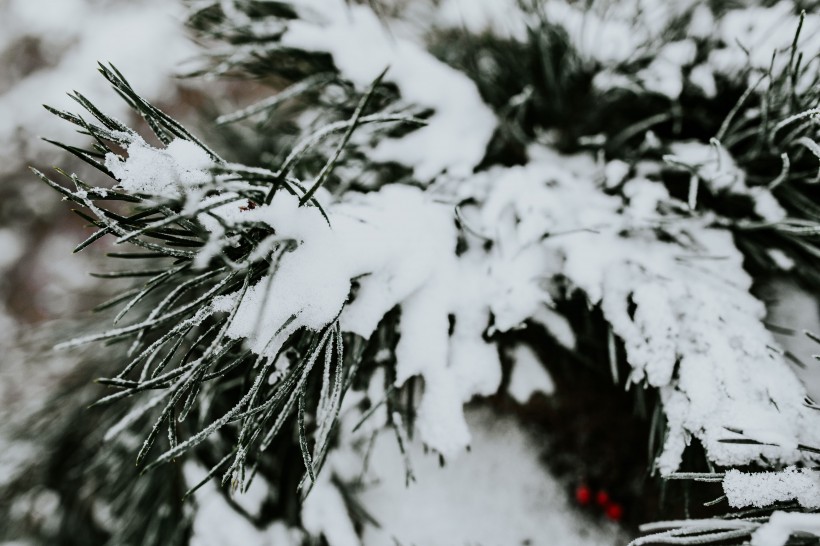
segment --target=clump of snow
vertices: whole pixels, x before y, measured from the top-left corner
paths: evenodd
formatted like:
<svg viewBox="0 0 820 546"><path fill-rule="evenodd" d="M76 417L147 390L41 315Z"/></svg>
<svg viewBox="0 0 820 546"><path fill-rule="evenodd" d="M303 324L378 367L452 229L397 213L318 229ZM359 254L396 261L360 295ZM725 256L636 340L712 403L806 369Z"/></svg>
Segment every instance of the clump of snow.
<svg viewBox="0 0 820 546"><path fill-rule="evenodd" d="M542 325L551 336L560 344L571 351L576 349L576 338L571 325L567 318L546 306L539 306L530 319L535 323Z"/></svg>
<svg viewBox="0 0 820 546"><path fill-rule="evenodd" d="M767 188L759 186L751 187L747 185L745 172L739 168L727 150L720 145L709 145L693 141L687 142L676 142L671 145L672 155L669 159L676 163L685 165L694 170L700 178L709 187L711 191L718 194L723 193L747 197L751 199L754 205L754 211L761 218L769 222L776 222L782 220L786 217L786 212Z"/></svg>
<svg viewBox="0 0 820 546"><path fill-rule="evenodd" d="M235 207L221 217L227 222L264 222L274 229L277 241L291 242L295 247L281 256L272 275L264 277L247 291L226 334L232 338L247 338L253 351L273 357L287 338L300 327L318 330L340 317L342 329L369 338L384 314L401 303L400 341L396 349L398 386L416 374L424 377L426 388L419 410L418 426L422 439L445 456L453 456L469 444L469 436L461 411L462 404L477 394L488 395L497 389L502 375L496 348L480 337L489 322L489 305L473 298L484 289L485 277L462 263L455 254L456 232L451 208L431 201L420 189L393 184L371 194L356 195L328 208L329 224L315 207L299 207L297 198L282 191L276 194L272 203L239 213ZM355 299L345 306L354 278L359 285ZM450 313L457 317L453 336L448 334Z"/></svg>
<svg viewBox="0 0 820 546"><path fill-rule="evenodd" d="M628 174L629 174L630 168L629 164L621 160L610 160L606 165L604 170L605 184L607 188L614 188L621 184Z"/></svg>
<svg viewBox="0 0 820 546"><path fill-rule="evenodd" d="M297 197L278 191L270 205L258 207L234 216L234 220L264 222L274 229L279 240L295 242L296 248L282 256L274 275L265 278L248 290L229 332L230 336L254 339L252 345L259 354L275 354L284 339L299 327L318 329L328 324L339 315L350 291L350 279L359 278L360 288L356 299L346 307L341 318L343 330L369 337L384 314L419 288L432 275L438 259L452 258L455 241L451 220L446 207L433 203L418 189L405 186L389 186L376 193L356 196L346 202L329 208L329 224L315 207L299 207ZM258 336L257 332L276 332L293 316L297 316L273 342L270 336Z"/></svg>
<svg viewBox="0 0 820 546"><path fill-rule="evenodd" d="M623 189L623 194L627 199L629 206L624 212L636 221L645 220L657 220L658 216L658 208L659 204L668 201L670 197L669 193L665 186L644 178L634 178L625 183Z"/></svg>
<svg viewBox="0 0 820 546"><path fill-rule="evenodd" d="M523 404L527 403L536 391L548 395L554 394L555 388L552 378L538 357L530 347L524 344L520 344L515 347L513 355L514 363L508 387L508 392L518 403Z"/></svg>
<svg viewBox="0 0 820 546"><path fill-rule="evenodd" d="M209 170L213 165L213 161L207 153L193 142L178 138L169 143L166 148L156 148L148 144L139 136L133 135L133 140L127 147L127 157L123 159L115 153L108 153L105 158L105 165L120 183L123 189L132 193L168 198L176 198L184 194L188 190L207 183L212 179Z"/></svg>
<svg viewBox="0 0 820 546"><path fill-rule="evenodd" d="M268 546L272 544L279 546L296 546L303 543L305 538L303 530L288 527L283 522L275 522L264 528L258 528L245 517L235 510L224 498L213 481L209 481L194 493L196 507L192 523L192 535L190 541L191 546L222 546L235 543L250 546ZM187 486L192 487L198 484L207 475L207 471L194 462L186 462L183 467L183 472ZM239 495L236 500L241 504L248 505L249 500L243 499L243 495ZM262 482L258 476L252 483Z"/></svg>
<svg viewBox="0 0 820 546"><path fill-rule="evenodd" d="M714 26L715 22L714 15L708 5L702 4L697 4L690 14L690 19L688 29L688 35L694 38L705 39L709 37L714 31Z"/></svg>
<svg viewBox="0 0 820 546"><path fill-rule="evenodd" d="M284 46L329 53L341 74L360 88L367 88L384 69L389 68L384 80L398 86L403 101L412 106L433 109L434 113L425 126L397 139L385 139L368 155L372 161L396 162L413 168L415 177L422 181L428 181L444 170L459 176L469 174L481 161L496 126L496 117L482 100L474 83L464 74L447 66L429 53L423 46L403 37L393 36L368 6L347 3L342 0L329 0L316 6L316 11L306 13L303 19L291 21L281 41ZM311 15L318 21L307 21Z"/></svg>
<svg viewBox="0 0 820 546"><path fill-rule="evenodd" d="M803 508L814 509L820 508L820 475L815 471L807 469L798 469L792 466L777 472L763 472L747 473L734 469L727 471L723 479L723 488L730 505L735 508L740 508L752 506L759 508L769 506L775 503L796 500Z"/></svg>
<svg viewBox="0 0 820 546"><path fill-rule="evenodd" d="M644 69L638 72L637 76L647 90L653 92L664 95L671 99L678 99L683 89L683 78L682 71L683 67L691 65L695 59L697 48L694 41L688 39L675 42L670 42L661 47L649 65Z"/></svg>
<svg viewBox="0 0 820 546"><path fill-rule="evenodd" d="M785 546L791 535L797 535L820 536L820 514L804 513L799 513L776 511L770 516L769 520L760 527L753 533L751 542L752 546Z"/></svg>
<svg viewBox="0 0 820 546"><path fill-rule="evenodd" d="M246 220L266 222L274 229L278 240L295 244L296 249L283 255L277 265L276 274L264 277L246 293L227 333L230 337L250 339L251 349L260 354L275 355L285 340L298 328L305 327L318 330L330 323L338 315L350 291L350 276L336 245L337 238L316 207L299 207L298 198L284 192L278 192L270 205L247 211Z"/></svg>

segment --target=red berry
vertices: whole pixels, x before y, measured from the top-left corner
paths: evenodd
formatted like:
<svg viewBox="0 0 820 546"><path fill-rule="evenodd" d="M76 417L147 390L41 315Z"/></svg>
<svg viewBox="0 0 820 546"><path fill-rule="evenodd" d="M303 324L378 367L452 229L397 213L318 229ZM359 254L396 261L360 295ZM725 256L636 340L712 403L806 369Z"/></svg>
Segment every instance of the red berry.
<svg viewBox="0 0 820 546"><path fill-rule="evenodd" d="M613 521L620 521L623 516L623 508L617 503L611 503L606 506L605 512L607 517L608 518Z"/></svg>
<svg viewBox="0 0 820 546"><path fill-rule="evenodd" d="M609 497L607 492L603 490L597 492L596 499L596 503L600 506L606 506L609 502Z"/></svg>
<svg viewBox="0 0 820 546"><path fill-rule="evenodd" d="M581 485L577 487L575 494L576 501L581 505L586 505L590 503L592 497L592 493L589 487L585 485Z"/></svg>

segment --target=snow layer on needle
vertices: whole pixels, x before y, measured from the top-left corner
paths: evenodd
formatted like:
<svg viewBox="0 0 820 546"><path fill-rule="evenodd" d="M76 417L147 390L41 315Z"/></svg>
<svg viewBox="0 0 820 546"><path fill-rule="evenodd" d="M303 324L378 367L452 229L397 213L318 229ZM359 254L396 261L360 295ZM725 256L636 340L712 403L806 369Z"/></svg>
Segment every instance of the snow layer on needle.
<svg viewBox="0 0 820 546"><path fill-rule="evenodd" d="M276 240L295 245L293 250L285 253L272 267L276 272L264 277L247 291L227 332L229 337L249 339L251 350L262 355L275 356L286 339L298 329L303 327L318 330L331 323L341 310L350 290L349 268L344 260L345 256L336 244L340 238L330 228L316 207L300 207L298 197L279 191L269 205L255 208L244 213L244 222L265 222L274 229Z"/></svg>
<svg viewBox="0 0 820 546"><path fill-rule="evenodd" d="M417 422L421 438L444 456L451 457L469 444L469 435L462 411L463 404L474 396L494 394L502 379L496 346L481 338L489 322L492 303L476 298L476 294L498 294L497 302L518 290L516 300L528 305L523 310L505 310L511 328L532 314L536 294L522 282L495 273L483 254L455 255L457 236L452 207L436 203L418 187L391 185L369 194L348 194L343 202L326 205L329 222L316 207L299 205L299 198L284 191L276 192L271 203L253 208L243 207L241 201L228 202L196 215L211 235L195 261L202 266L232 242L225 235L225 226L247 223L268 224L273 232L254 252L257 260L277 247L283 250L267 274L247 290L225 334L231 338L248 340L249 348L258 354L274 358L290 335L302 328L318 331L340 318L342 330L368 338L391 308L402 305L401 339L396 350L398 386L417 374L423 377L426 385ZM105 162L126 191L170 198L184 196L195 211L231 197L230 192L201 198L200 186L211 181L211 159L191 142L176 139L165 149L154 148L136 136L128 147L126 159L110 153ZM236 295L216 297L208 312L226 312L234 308ZM540 268L538 260L529 260L528 274L532 279ZM354 279L358 286L354 300L348 303ZM457 317L452 336L449 332L449 316Z"/></svg>
<svg viewBox="0 0 820 546"><path fill-rule="evenodd" d="M480 163L496 126L496 117L482 100L474 83L464 74L439 61L422 46L402 37L395 37L368 6L345 3L341 0L328 0L315 5L312 15L322 22L309 22L305 19L291 21L281 41L284 46L329 53L342 76L364 89L385 69L389 68L384 80L398 85L403 102L415 107L432 108L434 112L427 125L397 139L384 139L368 156L373 161L396 162L413 168L415 177L422 181L428 181L444 170L459 176L468 174Z"/></svg>
<svg viewBox="0 0 820 546"><path fill-rule="evenodd" d="M127 146L127 156L124 160L114 153L108 153L105 158L105 165L114 175L124 190L129 192L173 199L177 198L196 187L207 183L213 179L209 171L214 163L204 150L192 142L182 139L175 139L164 148L155 148L136 135L132 135L133 141Z"/></svg>
<svg viewBox="0 0 820 546"><path fill-rule="evenodd" d="M817 472L807 469L798 469L792 466L778 472L765 472L747 473L734 469L727 471L723 480L723 488L730 505L735 508L742 508L752 506L760 508L770 506L776 503L796 500L803 508L814 509L820 508L820 477Z"/></svg>
<svg viewBox="0 0 820 546"><path fill-rule="evenodd" d="M350 292L352 279L356 279L360 286L355 300L344 309L341 319L343 329L369 338L384 314L417 290L431 276L437 260L453 254L454 237L448 237L445 207L431 203L419 189L403 186L389 186L376 193L356 196L329 208L329 225L316 207L299 207L298 197L278 191L271 204L238 213L240 205L234 205L229 216L219 209L215 210L228 222L263 222L274 228L276 240L294 243L294 249L284 254L275 267L275 273L265 277L248 291L228 332L230 336L251 339L253 350L261 354L275 355L286 338L301 326L318 330L330 323L340 314Z"/></svg>
<svg viewBox="0 0 820 546"><path fill-rule="evenodd" d="M273 228L276 240L293 243L293 249L284 253L270 274L248 289L227 332L228 337L248 339L252 350L267 357L276 355L284 342L299 328L319 330L340 316L342 330L369 338L385 314L397 305L403 307L400 323L401 338L396 350L398 386L417 374L426 380L417 423L422 440L448 458L453 456L469 444L469 435L461 408L474 395L489 395L497 390L502 376L496 348L481 337L489 322L489 305L474 296L486 291L486 267L465 265L455 254L456 232L451 207L434 203L418 188L393 184L371 194L350 195L346 201L328 207L329 225L317 208L299 206L297 197L278 191L271 204L243 211L234 203L213 210L228 224L238 222L264 222ZM346 305L354 278L359 285L355 298ZM449 315L457 317L452 337L449 333ZM230 302L218 301L219 309L227 308Z"/></svg>
<svg viewBox="0 0 820 546"><path fill-rule="evenodd" d="M659 388L669 427L667 442L657 464L663 474L677 470L684 447L694 435L704 444L711 459L719 465L746 464L764 455L771 461L794 462L802 457L795 448L798 441L813 445L819 419L802 406L804 389L781 355L769 348L777 345L762 323L766 308L749 293L751 279L742 266L743 259L728 231L710 228L697 218L667 226L665 239L658 238L661 216L654 210L667 194L660 183L640 179L627 182L623 198L607 195L594 183L596 172L593 164L584 176L556 168L557 161L547 159L491 173L495 180L484 201L482 231L487 232L504 224L498 220L506 215L516 219L516 235L522 249L536 245L559 266L540 270L542 275L562 274L595 305L600 305L615 334L622 339L632 371L631 380ZM777 446L726 444L720 440L737 437L725 427L742 430L745 435Z"/></svg>

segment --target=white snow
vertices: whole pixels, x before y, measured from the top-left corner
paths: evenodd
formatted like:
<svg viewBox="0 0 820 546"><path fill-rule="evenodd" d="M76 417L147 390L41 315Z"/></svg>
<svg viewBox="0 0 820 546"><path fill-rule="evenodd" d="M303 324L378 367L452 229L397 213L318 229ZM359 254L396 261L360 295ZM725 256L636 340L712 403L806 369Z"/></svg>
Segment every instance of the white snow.
<svg viewBox="0 0 820 546"><path fill-rule="evenodd" d="M219 491L214 481L209 481L194 493L196 508L193 515L191 546L224 546L230 544L241 544L245 546L296 546L303 543L304 533L298 529L288 527L283 522L275 522L263 529L258 528L230 506ZM183 472L187 486L192 487L200 482L207 474L206 470L195 463L188 461L183 466ZM258 476L254 481L260 480Z"/></svg>
<svg viewBox="0 0 820 546"><path fill-rule="evenodd" d="M525 40L527 35L527 23L518 3L514 0L445 0L439 4L434 23L444 28L463 29L473 34L480 34L488 31L501 38L509 38L521 41Z"/></svg>
<svg viewBox="0 0 820 546"><path fill-rule="evenodd" d="M495 171L494 184L481 209L486 219L477 228L485 233L503 224L503 210L511 208L519 245L531 249L539 240L545 263L558 264L540 269L542 278L562 273L595 304L600 304L616 335L623 340L632 370L631 381L659 387L670 428L665 449L658 465L663 473L674 471L692 434L703 442L711 459L722 465L751 463L762 453L771 460L794 461L801 457L796 451L778 447L728 444L719 441L733 436L725 427L738 428L753 436L778 434L780 445L815 436L817 418L802 407L803 388L782 358L768 348L777 344L761 322L765 312L764 305L749 294L751 282L729 232L710 228L699 220L675 224L672 234L688 244L661 241L651 229L661 217L656 205L668 197L660 183L637 179L626 183L628 202L605 194L594 185L595 169L591 164L584 176L576 176L557 167L555 161L532 161L527 166Z"/></svg>
<svg viewBox="0 0 820 546"><path fill-rule="evenodd" d="M313 14L316 21L298 20L290 22L281 42L284 46L331 53L337 70L359 88L366 89L384 69L389 68L384 80L398 85L403 102L416 107L429 108L435 111L428 125L397 139L383 139L369 155L370 161L395 162L412 167L416 178L426 182L444 170L457 176L468 175L483 158L487 146L496 126L496 117L483 102L474 83L464 74L449 67L435 58L420 45L401 37L393 36L368 6L347 3L342 0L326 0Z"/></svg>
<svg viewBox="0 0 820 546"><path fill-rule="evenodd" d="M714 16L710 8L704 4L699 4L692 10L688 30L688 35L694 38L705 39L709 37L714 31L714 27L715 21Z"/></svg>
<svg viewBox="0 0 820 546"><path fill-rule="evenodd" d="M795 265L795 261L778 248L769 248L767 253L777 267L783 271L789 271L793 269Z"/></svg>
<svg viewBox="0 0 820 546"><path fill-rule="evenodd" d="M565 29L572 43L584 58L595 61L604 66L613 66L633 59L659 39L672 19L688 11L696 3L690 0L671 3L654 0L640 0L633 2L602 2L589 6L585 6L560 0L544 3L544 10L550 23L557 24Z"/></svg>
<svg viewBox="0 0 820 546"><path fill-rule="evenodd" d="M571 351L576 349L576 339L570 323L564 316L546 306L540 306L535 312L531 318L532 321L543 326L552 337L560 344Z"/></svg>
<svg viewBox="0 0 820 546"><path fill-rule="evenodd" d="M737 75L749 66L765 72L772 62L772 52L778 52L774 65L775 73L787 64L790 55L789 51L795 36L799 20L798 11L790 0L775 3L769 7L753 6L732 10L722 15L718 21L716 33L722 43L722 47L717 48L710 52L709 63L717 72L731 76ZM807 13L798 46L803 52L806 59L814 58L820 51L820 38L812 29L818 28L820 16L813 13Z"/></svg>
<svg viewBox="0 0 820 546"><path fill-rule="evenodd" d="M522 344L515 346L513 357L514 363L508 387L508 392L518 403L523 404L527 403L533 395L538 392L548 395L554 394L555 386L549 373L530 346Z"/></svg>
<svg viewBox="0 0 820 546"><path fill-rule="evenodd" d="M814 509L820 508L820 475L815 471L807 469L798 469L792 466L778 472L761 472L747 473L734 469L727 470L723 480L723 488L729 503L734 508L742 508L752 506L762 508L776 503L796 500L803 508Z"/></svg>
<svg viewBox="0 0 820 546"><path fill-rule="evenodd" d="M637 76L647 90L664 95L673 100L679 97L683 89L683 78L682 71L683 67L691 65L695 58L697 50L695 43L688 39L675 42L670 42L661 47L648 67L638 72Z"/></svg>
<svg viewBox="0 0 820 546"><path fill-rule="evenodd" d="M713 71L705 64L700 64L691 69L689 76L690 83L699 88L707 98L714 98L717 94L717 86Z"/></svg>
<svg viewBox="0 0 820 546"><path fill-rule="evenodd" d="M427 444L449 458L469 445L469 436L461 411L462 404L476 395L491 395L500 385L501 369L496 348L481 337L489 322L490 304L474 297L488 290L487 266L467 264L472 256L455 257L456 231L451 208L432 201L418 188L394 185L369 194L351 196L344 202L328 207L329 225L316 208L298 206L297 198L283 192L277 193L272 204L239 213L233 209L222 217L228 222L262 221L274 228L278 240L295 242L295 248L281 257L273 275L265 277L247 291L226 334L231 337L248 339L254 352L274 356L287 338L299 328L321 329L340 315L342 330L369 337L385 313L401 303L400 340L396 349L398 386L417 374L425 378L425 392L419 409L418 430ZM353 278L360 284L355 299L345 306ZM448 334L450 313L457 317L452 337ZM527 317L521 315L509 327Z"/></svg>
<svg viewBox="0 0 820 546"><path fill-rule="evenodd" d="M663 454L657 464L663 473L675 471L691 435L700 438L712 460L721 465L745 464L765 455L771 461L794 463L802 457L793 448L796 442L812 443L818 418L802 407L803 390L764 325L765 307L749 293L751 282L729 232L708 226L708 219L681 220L667 226L667 241L655 231L664 223L660 205L671 199L663 185L641 176L623 182L623 197L607 195L598 185L601 170L589 156L568 157L533 148L528 165L493 169L477 174L465 186L478 203L470 220L471 227L496 241L488 250L478 236L468 235L468 250L455 256L457 230L452 206L433 200L436 194L396 183L367 194L348 193L337 203L324 197L329 223L316 207L299 207L297 198L281 190L270 204L243 211L238 203L223 204L209 212L227 224L262 221L275 232L259 247L262 253L284 248L270 273L247 291L226 334L233 338L245 338L256 353L274 357L286 339L299 328L319 330L340 317L342 330L369 337L383 316L398 304L401 308L397 351L396 386L421 375L425 388L418 410L417 429L422 441L448 459L460 454L472 441L461 406L475 396L492 395L500 386L501 370L496 346L483 338L493 316L495 330L505 331L531 320L542 323L566 347L576 343L567 322L548 309L554 298L547 287L559 274L602 310L614 333L623 341L631 369L630 382L659 388L670 428ZM172 143L171 152L152 148L137 140L129 148L129 160L111 165L131 191L183 191L205 179L206 156L188 143ZM740 170L726 153L694 142L675 145L676 161L689 162L713 190L751 193ZM774 446L737 445L720 442L735 435L727 427ZM216 250L229 243L211 220ZM776 211L757 206L756 212L772 220ZM359 284L354 300L348 303L353 280ZM234 301L224 301L218 307L227 310ZM456 319L450 335L450 315Z"/></svg>
<svg viewBox="0 0 820 546"><path fill-rule="evenodd" d="M279 191L271 204L227 217L228 221L265 222L276 230L276 237L282 241L293 241L298 247L282 256L275 276L265 278L249 290L228 333L232 336L254 339L253 347L261 354L275 354L282 341L302 325L318 329L328 324L340 313L349 293L351 279L359 278L360 287L356 299L346 307L341 319L343 329L369 337L384 314L419 288L432 274L438 260L445 258L452 261L455 238L446 207L433 203L418 189L405 186L389 186L376 193L351 197L347 202L331 207L329 225L316 207L298 207L298 198ZM270 335L259 337L256 332L276 332L294 315L299 315L273 342ZM266 306L261 314L266 299L277 304Z"/></svg>
<svg viewBox="0 0 820 546"><path fill-rule="evenodd" d="M776 222L785 219L786 212L767 188L758 186L750 187L746 184L746 173L738 167L734 160L726 149L719 145L710 145L692 141L672 143L671 148L673 156L669 159L688 166L693 169L704 183L715 193L724 193L748 197L753 201L755 213L761 218L769 222Z"/></svg>
<svg viewBox="0 0 820 546"><path fill-rule="evenodd" d="M471 294L455 275L460 263L454 254L456 233L450 208L430 201L418 188L394 185L371 194L352 196L342 203L329 207L329 226L316 207L298 207L298 198L279 191L271 204L239 213L235 205L223 218L228 222L265 222L275 230L277 241L291 241L296 247L282 255L273 275L265 277L247 291L226 334L233 338L247 338L253 351L273 357L287 338L299 328L321 329L341 314L341 329L369 337L383 316L398 304L402 304L401 339L397 348L397 384L419 374L425 378L426 390L419 411L418 430L429 446L450 457L469 444L469 436L461 416L461 405L477 394L492 394L500 382L500 366L495 348L480 339L490 317L487 304L472 304ZM356 298L345 307L353 278L360 282ZM451 339L448 334L450 312L456 314L457 330Z"/></svg>
<svg viewBox="0 0 820 546"><path fill-rule="evenodd" d="M380 524L380 529L367 524L363 537L363 546L380 546L393 543L432 546L451 546L455 544L516 545L546 546L559 543L563 546L610 545L626 543L614 525L591 522L570 505L566 487L549 474L539 458L544 439L527 432L512 418L492 414L487 410L471 410L466 417L473 434L473 449L454 463L439 467L437 457L424 453L419 441L411 443L408 448L416 480L405 487L403 458L392 434L385 432L377 437L370 459L365 488L360 495L361 502Z"/></svg>
<svg viewBox="0 0 820 546"><path fill-rule="evenodd" d="M792 534L811 536L820 536L820 514L775 511L766 523L757 529L752 535L751 546L785 546Z"/></svg>
<svg viewBox="0 0 820 546"><path fill-rule="evenodd" d="M607 188L614 188L621 184L628 174L629 174L630 168L629 164L621 160L612 160L607 162L604 170L605 184Z"/></svg>
<svg viewBox="0 0 820 546"><path fill-rule="evenodd" d="M315 537L323 536L330 546L360 546L359 538L347 513L347 509L343 498L337 487L329 479L328 473L321 474L304 503L301 512L301 521L304 528L309 534Z"/></svg>

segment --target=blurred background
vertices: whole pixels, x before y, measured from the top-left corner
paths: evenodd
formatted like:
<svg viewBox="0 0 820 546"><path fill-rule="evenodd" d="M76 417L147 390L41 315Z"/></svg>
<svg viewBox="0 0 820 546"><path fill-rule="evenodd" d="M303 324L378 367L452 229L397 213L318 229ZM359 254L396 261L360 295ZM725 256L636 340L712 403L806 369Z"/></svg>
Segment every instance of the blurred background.
<svg viewBox="0 0 820 546"><path fill-rule="evenodd" d="M73 370L63 357L33 358L35 338L46 334L42 326L56 319L69 320L91 309L110 288L89 275L103 250L99 247L73 256L70 250L87 235L82 221L68 210L53 191L35 179L27 168L32 165L44 171L58 165L70 172L85 173L87 169L41 137L63 140L75 138L73 129L45 110L44 105L74 109L66 93L77 89L123 119L130 115L125 104L111 92L96 72L96 62L109 59L140 79L140 87L146 96L168 106L180 105L180 97L197 91L173 76L180 63L195 50L181 26L181 5L159 1L67 0L58 2L37 0L5 0L0 3L0 344L2 348L0 394L0 411L19 416L43 401L42 391Z"/></svg>
<svg viewBox="0 0 820 546"><path fill-rule="evenodd" d="M59 477L52 475L49 450L62 443L48 435L60 429L84 431L77 423L77 408L87 400L85 393L72 400L59 400L69 392L88 393L91 379L98 374L88 355L51 352L53 344L89 316L91 309L116 287L91 276L105 251L104 244L74 255L70 251L89 234L82 220L70 212L56 193L37 180L28 169L30 165L46 172L56 165L81 175L88 173L87 167L41 137L67 141L77 138L72 128L45 110L43 104L71 110L76 109L66 93L76 89L124 120L130 119L126 104L111 91L95 69L98 61L112 61L139 80L143 94L183 116L199 92L196 84L173 77L182 62L196 51L183 29L181 4L159 0L1 0L0 5L0 488L5 492L0 502L3 520L0 543L13 528L28 530L11 536L51 537L47 543L65 543L67 531L55 513L60 508ZM81 533L75 533L76 543L96 543ZM76 457L88 456L77 449Z"/></svg>

